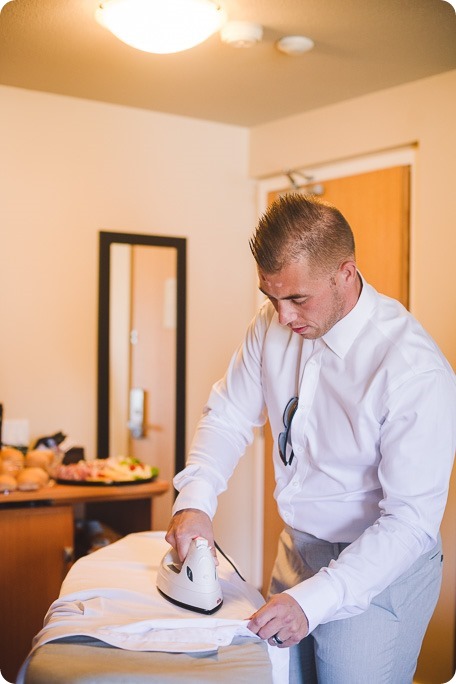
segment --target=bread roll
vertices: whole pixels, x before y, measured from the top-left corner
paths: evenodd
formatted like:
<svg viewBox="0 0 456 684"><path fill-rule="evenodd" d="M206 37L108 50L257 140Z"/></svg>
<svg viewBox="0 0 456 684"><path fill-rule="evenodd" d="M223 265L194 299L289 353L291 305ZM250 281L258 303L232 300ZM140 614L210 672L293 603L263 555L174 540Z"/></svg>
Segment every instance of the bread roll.
<svg viewBox="0 0 456 684"><path fill-rule="evenodd" d="M25 467L39 467L46 470L50 467L54 459L54 452L50 449L35 449L27 452L24 463Z"/></svg>
<svg viewBox="0 0 456 684"><path fill-rule="evenodd" d="M0 476L0 492L6 492L15 491L17 488L17 483L15 478L11 475L3 472Z"/></svg>
<svg viewBox="0 0 456 684"><path fill-rule="evenodd" d="M23 468L24 462L24 457L21 451L12 447L5 446L0 449L0 471L3 473L7 473L15 475Z"/></svg>
<svg viewBox="0 0 456 684"><path fill-rule="evenodd" d="M17 474L17 486L20 491L29 491L39 489L45 486L49 480L49 476L47 472L41 468L37 467L26 467Z"/></svg>

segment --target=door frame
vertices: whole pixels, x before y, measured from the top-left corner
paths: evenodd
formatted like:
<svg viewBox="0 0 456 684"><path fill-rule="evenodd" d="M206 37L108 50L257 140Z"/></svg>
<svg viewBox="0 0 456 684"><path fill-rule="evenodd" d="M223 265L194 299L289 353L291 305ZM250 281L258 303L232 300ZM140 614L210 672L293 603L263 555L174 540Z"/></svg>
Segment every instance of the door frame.
<svg viewBox="0 0 456 684"><path fill-rule="evenodd" d="M112 315L110 311L111 299L111 263L110 244L147 245L158 247L172 247L176 249L177 257L176 335L175 416L175 473L179 472L184 468L186 436L185 428L186 410L186 267L187 238L147 234L121 233L106 231L99 231L99 269L98 314L97 425L97 458L106 458L110 453L109 437L110 433L109 399L110 393L110 323Z"/></svg>

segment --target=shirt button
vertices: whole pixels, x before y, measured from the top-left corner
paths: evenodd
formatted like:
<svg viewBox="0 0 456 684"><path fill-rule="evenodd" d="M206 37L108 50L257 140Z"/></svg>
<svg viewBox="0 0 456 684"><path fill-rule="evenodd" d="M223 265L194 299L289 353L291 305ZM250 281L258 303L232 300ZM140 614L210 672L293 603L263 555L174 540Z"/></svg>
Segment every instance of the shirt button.
<svg viewBox="0 0 456 684"><path fill-rule="evenodd" d="M293 487L297 487L299 486L299 482L296 480L295 479L292 483Z"/></svg>

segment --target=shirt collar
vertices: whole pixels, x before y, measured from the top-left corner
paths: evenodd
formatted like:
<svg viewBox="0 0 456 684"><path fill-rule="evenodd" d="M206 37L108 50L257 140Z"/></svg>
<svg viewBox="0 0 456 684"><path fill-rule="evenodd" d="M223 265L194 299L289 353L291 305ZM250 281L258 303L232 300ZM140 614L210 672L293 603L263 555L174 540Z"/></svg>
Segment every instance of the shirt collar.
<svg viewBox="0 0 456 684"><path fill-rule="evenodd" d="M330 349L340 358L344 358L353 343L368 319L375 305L378 294L375 289L366 282L360 273L362 284L362 289L358 300L352 310L332 327L322 338Z"/></svg>

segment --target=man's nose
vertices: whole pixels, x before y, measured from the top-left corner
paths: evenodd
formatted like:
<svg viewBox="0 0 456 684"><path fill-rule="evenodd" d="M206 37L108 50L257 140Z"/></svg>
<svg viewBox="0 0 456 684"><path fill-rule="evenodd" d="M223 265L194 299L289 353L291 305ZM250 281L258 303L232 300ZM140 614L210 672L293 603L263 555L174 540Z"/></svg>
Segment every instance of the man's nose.
<svg viewBox="0 0 456 684"><path fill-rule="evenodd" d="M287 300L278 300L278 306L277 310L279 319L279 323L282 325L287 325L292 322L296 318L296 314L293 309L291 302Z"/></svg>

